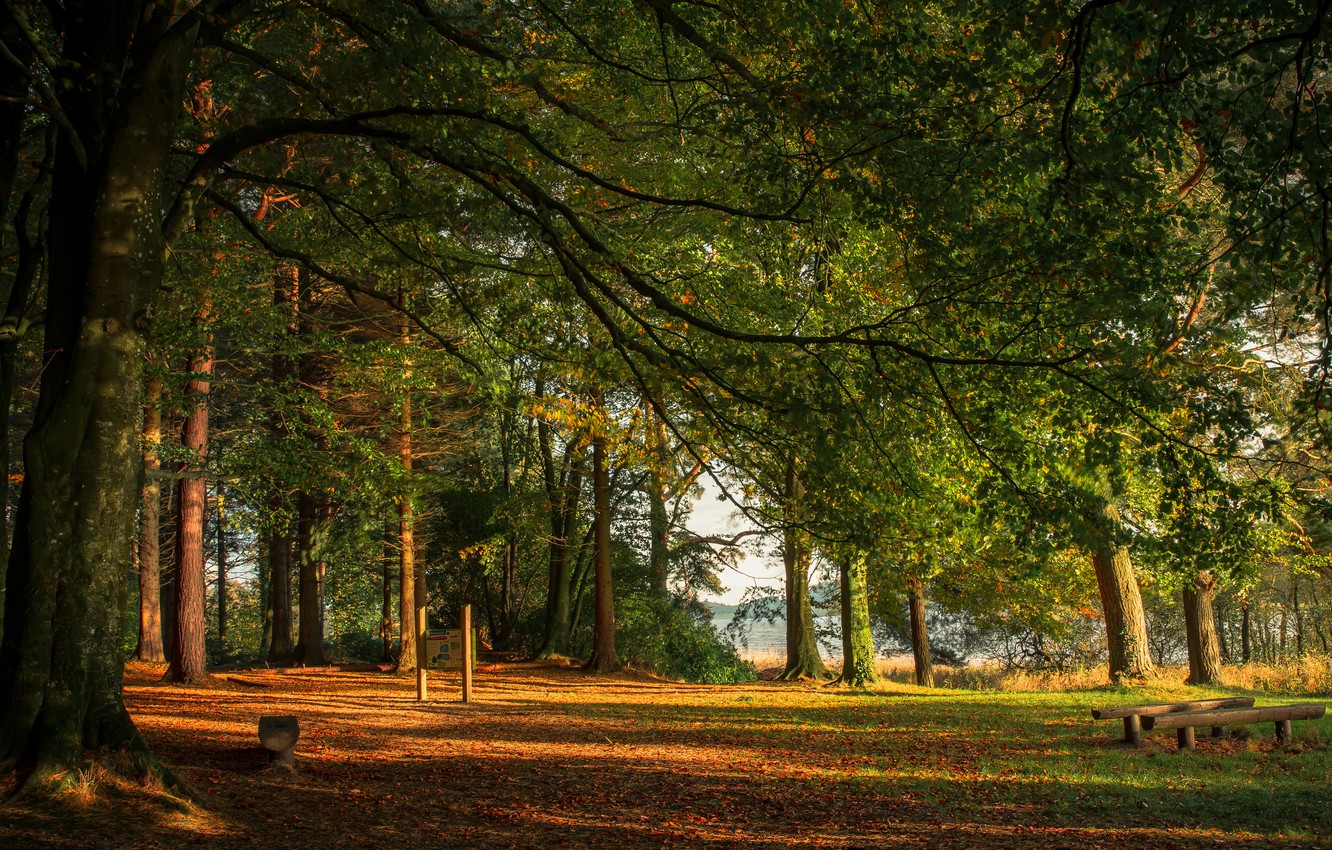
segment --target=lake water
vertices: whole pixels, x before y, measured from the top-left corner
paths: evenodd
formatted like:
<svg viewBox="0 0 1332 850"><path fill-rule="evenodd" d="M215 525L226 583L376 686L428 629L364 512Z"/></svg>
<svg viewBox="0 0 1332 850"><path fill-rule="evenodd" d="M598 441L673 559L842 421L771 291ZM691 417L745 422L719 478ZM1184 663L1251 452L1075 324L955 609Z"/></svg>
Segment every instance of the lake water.
<svg viewBox="0 0 1332 850"><path fill-rule="evenodd" d="M749 621L747 645L737 642L737 650L741 658L748 660L759 659L785 658L786 650L786 625L784 619L778 619L771 623L761 620ZM719 615L713 619L713 626L723 637L727 637L727 629L731 622L731 616ZM834 651L824 644L819 649L824 660L833 661L841 658L840 646ZM819 628L825 629L834 624L833 621L820 618L817 624Z"/></svg>

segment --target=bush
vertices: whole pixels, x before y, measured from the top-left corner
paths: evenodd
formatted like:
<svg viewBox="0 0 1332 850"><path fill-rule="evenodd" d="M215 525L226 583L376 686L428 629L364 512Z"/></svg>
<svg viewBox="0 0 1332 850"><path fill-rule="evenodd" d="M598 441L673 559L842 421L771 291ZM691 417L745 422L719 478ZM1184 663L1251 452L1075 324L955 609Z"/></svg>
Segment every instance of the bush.
<svg viewBox="0 0 1332 850"><path fill-rule="evenodd" d="M666 598L651 594L638 594L622 599L617 607L617 652L623 661L648 669L667 678L702 684L718 684L754 681L757 677L754 667L739 657L733 644L723 638L713 627L708 612L696 604L687 603L677 598Z"/></svg>

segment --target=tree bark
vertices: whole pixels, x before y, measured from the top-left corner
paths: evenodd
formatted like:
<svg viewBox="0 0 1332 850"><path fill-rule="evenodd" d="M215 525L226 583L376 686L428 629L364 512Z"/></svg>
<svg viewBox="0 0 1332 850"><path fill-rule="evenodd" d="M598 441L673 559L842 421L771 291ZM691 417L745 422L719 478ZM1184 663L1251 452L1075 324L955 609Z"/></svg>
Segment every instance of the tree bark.
<svg viewBox="0 0 1332 850"><path fill-rule="evenodd" d="M175 630L175 557L174 548L164 551L159 549L161 585L160 589L161 607L162 637L165 657L170 659ZM169 508L161 514L163 527L160 531L162 539L175 540L175 511L176 497L175 482L171 481L166 484L162 502Z"/></svg>
<svg viewBox="0 0 1332 850"><path fill-rule="evenodd" d="M49 234L48 299L41 387L33 424L24 443L26 473L17 510L7 580L5 627L0 652L0 770L19 769L25 787L73 768L87 747L126 746L147 753L121 701L124 567L131 562L142 466L139 448L145 317L162 275L162 182L197 28L172 24L176 3L66 2L63 50L54 87L69 126L58 128L51 191Z"/></svg>
<svg viewBox="0 0 1332 850"><path fill-rule="evenodd" d="M270 529L267 542L270 577L270 595L272 610L272 639L267 658L270 663L285 664L290 661L294 650L293 640L292 561L293 539L290 528L290 521L287 517L285 499L275 495L271 506L276 526Z"/></svg>
<svg viewBox="0 0 1332 850"><path fill-rule="evenodd" d="M609 473L607 468L604 436L598 435L592 439L593 473L595 591L594 596L594 649L586 667L590 672L611 673L620 670L620 665L616 652L616 642L610 532L611 514Z"/></svg>
<svg viewBox="0 0 1332 850"><path fill-rule="evenodd" d="M1214 582L1209 572L1201 570L1192 583L1183 587L1182 600L1184 609L1189 670L1188 683L1196 685L1223 685L1221 656L1214 612Z"/></svg>
<svg viewBox="0 0 1332 850"><path fill-rule="evenodd" d="M157 474L160 469L158 447L161 441L161 417L160 404L162 385L161 378L153 377L147 383L147 397L144 409L143 457L144 477L140 500L140 521L137 552L139 599L139 638L135 656L141 661L162 662L166 659L162 638L160 552L161 489Z"/></svg>
<svg viewBox="0 0 1332 850"><path fill-rule="evenodd" d="M273 610L271 562L266 557L259 557L257 567L257 582L260 601L260 637L257 658L264 659L270 653L273 641Z"/></svg>
<svg viewBox="0 0 1332 850"><path fill-rule="evenodd" d="M323 563L321 556L323 529L321 505L316 498L302 492L298 498L297 537L297 566L299 578L299 621L298 638L291 662L298 666L323 666L328 664L323 645L322 574Z"/></svg>
<svg viewBox="0 0 1332 850"><path fill-rule="evenodd" d="M213 365L211 342L187 361L188 380L184 392L187 414L182 427L181 445L189 457L180 465L177 486L175 568L175 620L168 679L175 682L196 683L207 679L206 644L204 527L206 512L206 481L204 473L209 431L208 396ZM205 306L197 315L196 324L202 326L209 322L209 310Z"/></svg>
<svg viewBox="0 0 1332 850"><path fill-rule="evenodd" d="M843 658L842 670L838 681L842 684L857 687L868 687L877 681L876 657L870 622L866 564L863 557L845 558L840 565L841 623Z"/></svg>
<svg viewBox="0 0 1332 850"><path fill-rule="evenodd" d="M916 684L923 687L934 687L934 681L926 615L926 602L923 579L912 576L907 581L911 638Z"/></svg>
<svg viewBox="0 0 1332 850"><path fill-rule="evenodd" d="M403 671L414 670L423 659L418 659L418 609L425 604L425 598L417 599L416 589L420 583L416 574L418 567L415 562L414 520L411 485L413 462L411 399L409 394L404 396L399 412L398 451L402 474L402 487L397 500L398 518L399 573L402 590L400 606L401 632L398 668Z"/></svg>
<svg viewBox="0 0 1332 850"><path fill-rule="evenodd" d="M787 660L786 667L777 678L783 680L826 679L830 675L819 654L810 593L809 575L811 552L806 534L797 527L800 515L802 490L795 466L795 460L790 460L787 467L783 509L787 525L784 531L783 557L786 586L786 638Z"/></svg>
<svg viewBox="0 0 1332 850"><path fill-rule="evenodd" d="M1140 591L1127 548L1115 540L1115 531L1119 523L1118 509L1107 502L1099 516L1091 519L1094 542L1092 559L1105 621L1109 659L1109 677L1112 682L1149 677L1155 675L1155 667L1152 661Z"/></svg>
<svg viewBox="0 0 1332 850"><path fill-rule="evenodd" d="M225 531L224 496L221 482L217 483L217 551L216 555L217 565L217 582L216 593L219 649L225 655L227 651L228 637L228 593L227 576L228 572L226 538Z"/></svg>

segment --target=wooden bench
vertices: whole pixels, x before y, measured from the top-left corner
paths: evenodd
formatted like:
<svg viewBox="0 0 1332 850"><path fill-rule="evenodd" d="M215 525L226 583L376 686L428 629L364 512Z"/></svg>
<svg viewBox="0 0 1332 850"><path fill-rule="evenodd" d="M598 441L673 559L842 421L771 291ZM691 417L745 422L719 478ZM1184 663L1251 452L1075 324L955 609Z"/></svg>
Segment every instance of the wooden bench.
<svg viewBox="0 0 1332 850"><path fill-rule="evenodd" d="M1250 697L1233 697L1216 699L1182 702L1127 706L1112 708L1092 709L1091 713L1094 720L1122 718L1124 723L1124 742L1137 746L1141 743L1142 718L1179 713L1252 706L1255 700ZM1224 734L1224 729L1214 727L1213 736L1218 737Z"/></svg>
<svg viewBox="0 0 1332 850"><path fill-rule="evenodd" d="M260 716L258 723L258 734L261 744L270 752L270 760L280 760L288 766L294 766L294 747L299 737L299 725L296 716Z"/></svg>
<svg viewBox="0 0 1332 850"><path fill-rule="evenodd" d="M1212 710L1176 713L1144 717L1143 724L1145 729L1162 728L1176 728L1179 749L1193 749L1195 745L1194 726L1211 726L1215 729L1229 726L1274 721L1277 741L1280 745L1289 742L1292 734L1291 721L1295 719L1317 719L1325 714L1325 706L1318 704L1294 704L1279 706L1221 708Z"/></svg>

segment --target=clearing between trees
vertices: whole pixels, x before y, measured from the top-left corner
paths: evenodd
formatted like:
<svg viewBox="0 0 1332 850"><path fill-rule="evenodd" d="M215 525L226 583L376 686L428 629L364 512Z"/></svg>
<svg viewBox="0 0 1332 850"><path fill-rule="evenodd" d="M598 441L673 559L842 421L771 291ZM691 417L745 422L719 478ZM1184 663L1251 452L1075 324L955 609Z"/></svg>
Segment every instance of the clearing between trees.
<svg viewBox="0 0 1332 850"><path fill-rule="evenodd" d="M1178 753L1172 733L1146 734L1142 748L1124 747L1105 723L1090 719L1092 705L1200 698L1222 691L1178 686L1051 693L946 692L888 682L872 692L774 682L719 686L677 684L633 673L598 678L550 664L490 664L478 670L474 703L457 702L457 674L432 676L432 703L417 704L412 679L374 672L247 670L217 675L199 686L160 686L161 667L134 663L127 672L125 703L152 750L197 791L202 805L180 807L96 768L56 799L25 798L0 811L0 844L9 847L587 847L1155 847L1332 847L1326 793L1332 718L1297 723L1293 743L1279 748L1266 729L1220 741L1200 737L1197 752ZM296 714L302 723L294 772L269 762L255 735L260 714Z"/></svg>

